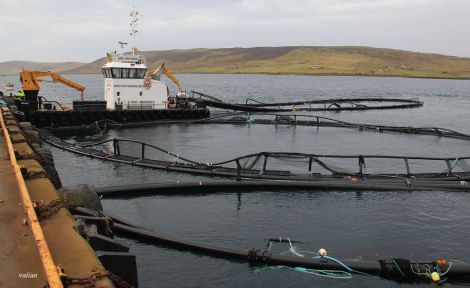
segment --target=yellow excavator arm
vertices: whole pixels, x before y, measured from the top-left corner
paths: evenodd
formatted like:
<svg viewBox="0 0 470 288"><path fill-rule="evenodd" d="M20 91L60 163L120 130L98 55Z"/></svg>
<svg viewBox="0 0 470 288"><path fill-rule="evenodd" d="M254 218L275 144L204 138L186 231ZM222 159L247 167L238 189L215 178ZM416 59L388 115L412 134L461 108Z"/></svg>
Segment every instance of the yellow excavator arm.
<svg viewBox="0 0 470 288"><path fill-rule="evenodd" d="M68 79L67 79L56 73L51 71L33 71L22 69L20 72L20 79L22 83L22 89L27 91L34 90L39 91L40 87L39 82L42 81L40 78L48 76L52 78L53 82L59 82L70 87L75 89L81 92L81 97L83 100L83 93L86 88L82 86Z"/></svg>
<svg viewBox="0 0 470 288"><path fill-rule="evenodd" d="M180 81L176 78L174 74L167 69L165 63L164 63L157 69L153 70L146 72L146 73L145 77L154 78L156 78L158 81L162 73L164 74L177 86L178 92L182 92L183 91L180 85Z"/></svg>

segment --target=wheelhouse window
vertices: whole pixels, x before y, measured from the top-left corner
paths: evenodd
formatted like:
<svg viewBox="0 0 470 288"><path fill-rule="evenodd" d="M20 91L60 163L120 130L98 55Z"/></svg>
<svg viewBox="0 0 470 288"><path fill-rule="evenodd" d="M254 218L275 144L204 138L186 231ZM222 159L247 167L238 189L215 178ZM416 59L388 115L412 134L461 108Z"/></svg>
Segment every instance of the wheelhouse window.
<svg viewBox="0 0 470 288"><path fill-rule="evenodd" d="M146 69L137 69L137 78L143 79L145 75L146 71Z"/></svg>
<svg viewBox="0 0 470 288"><path fill-rule="evenodd" d="M115 78L134 79L142 79L146 76L145 75L147 69L131 68L103 68L102 71L104 77L109 78Z"/></svg>
<svg viewBox="0 0 470 288"><path fill-rule="evenodd" d="M113 78L121 78L121 69L119 68L112 68L112 74Z"/></svg>
<svg viewBox="0 0 470 288"><path fill-rule="evenodd" d="M102 71L104 77L107 78L112 78L112 74L110 69L108 68L103 68Z"/></svg>
<svg viewBox="0 0 470 288"><path fill-rule="evenodd" d="M136 70L135 68L131 68L129 72L129 78L137 78L136 75Z"/></svg>
<svg viewBox="0 0 470 288"><path fill-rule="evenodd" d="M129 69L127 69L123 68L122 71L122 78L129 78Z"/></svg>

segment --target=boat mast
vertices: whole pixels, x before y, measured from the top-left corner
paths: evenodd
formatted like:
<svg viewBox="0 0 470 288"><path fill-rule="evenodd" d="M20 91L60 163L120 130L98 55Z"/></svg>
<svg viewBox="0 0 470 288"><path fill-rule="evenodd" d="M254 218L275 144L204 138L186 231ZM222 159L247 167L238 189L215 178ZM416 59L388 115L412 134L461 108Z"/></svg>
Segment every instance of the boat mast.
<svg viewBox="0 0 470 288"><path fill-rule="evenodd" d="M132 51L132 55L135 56L138 50L137 44L138 46L137 40L139 29L139 13L135 8L135 6L133 6L133 8L130 14L131 18L130 27L131 25L131 30L130 34L133 38L133 44Z"/></svg>

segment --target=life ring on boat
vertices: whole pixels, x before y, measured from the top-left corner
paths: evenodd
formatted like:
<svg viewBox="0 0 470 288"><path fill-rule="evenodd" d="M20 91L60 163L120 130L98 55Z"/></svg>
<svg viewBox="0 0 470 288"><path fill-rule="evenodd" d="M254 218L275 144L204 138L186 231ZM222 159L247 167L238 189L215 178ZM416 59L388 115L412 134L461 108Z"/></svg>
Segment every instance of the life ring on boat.
<svg viewBox="0 0 470 288"><path fill-rule="evenodd" d="M147 89L151 88L152 84L151 78L145 78L143 84L146 89Z"/></svg>

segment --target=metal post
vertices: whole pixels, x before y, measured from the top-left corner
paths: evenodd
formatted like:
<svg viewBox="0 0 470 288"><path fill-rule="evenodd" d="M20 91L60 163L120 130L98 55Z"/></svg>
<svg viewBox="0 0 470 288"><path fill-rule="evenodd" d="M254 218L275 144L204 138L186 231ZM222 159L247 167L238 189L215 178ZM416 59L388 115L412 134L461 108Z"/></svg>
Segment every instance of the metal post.
<svg viewBox="0 0 470 288"><path fill-rule="evenodd" d="M407 156L406 158L405 156L404 160L406 168L407 176L410 176L411 174L409 164Z"/></svg>
<svg viewBox="0 0 470 288"><path fill-rule="evenodd" d="M142 159L146 158L145 157L145 143L142 143L141 160Z"/></svg>
<svg viewBox="0 0 470 288"><path fill-rule="evenodd" d="M358 160L359 170L359 174L362 175L363 173L363 167L365 163L364 157L361 155L359 155Z"/></svg>
<svg viewBox="0 0 470 288"><path fill-rule="evenodd" d="M41 110L42 104L42 96L38 96L38 110Z"/></svg>
<svg viewBox="0 0 470 288"><path fill-rule="evenodd" d="M113 154L116 154L117 150L116 139L113 139Z"/></svg>
<svg viewBox="0 0 470 288"><path fill-rule="evenodd" d="M115 139L116 141L116 147L117 155L120 155L120 153L119 140Z"/></svg>
<svg viewBox="0 0 470 288"><path fill-rule="evenodd" d="M236 160L237 168L237 179L238 181L241 180L241 166L239 162L239 159Z"/></svg>
<svg viewBox="0 0 470 288"><path fill-rule="evenodd" d="M264 157L263 170L262 169L263 175L266 170L267 162L268 158L268 154L264 154L265 159Z"/></svg>
<svg viewBox="0 0 470 288"><path fill-rule="evenodd" d="M453 174L452 169L452 167L449 161L449 159L446 159L445 161L448 168L448 173L446 174L451 175Z"/></svg>
<svg viewBox="0 0 470 288"><path fill-rule="evenodd" d="M312 159L313 161L312 157L309 157L309 170L307 171L311 171L312 169Z"/></svg>

